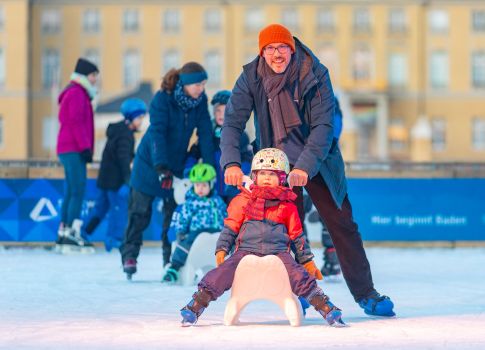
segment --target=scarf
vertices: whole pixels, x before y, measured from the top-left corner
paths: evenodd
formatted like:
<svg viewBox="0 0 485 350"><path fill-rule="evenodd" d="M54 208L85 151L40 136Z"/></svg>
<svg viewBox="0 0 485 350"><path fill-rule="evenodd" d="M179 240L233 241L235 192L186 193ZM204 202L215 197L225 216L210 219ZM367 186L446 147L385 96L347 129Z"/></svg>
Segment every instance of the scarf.
<svg viewBox="0 0 485 350"><path fill-rule="evenodd" d="M285 201L293 201L298 197L290 188L281 186L273 187L264 186L264 187L252 185L250 199L244 208L244 212L249 220L263 220L265 208L275 206Z"/></svg>
<svg viewBox="0 0 485 350"><path fill-rule="evenodd" d="M204 94L203 93L196 99L193 98L185 94L182 82L179 80L176 85L174 91L174 96L175 100L180 108L185 112L198 106L201 102Z"/></svg>
<svg viewBox="0 0 485 350"><path fill-rule="evenodd" d="M97 88L90 83L87 77L87 76L75 72L71 74L70 79L70 80L79 84L85 89L88 94L90 98L90 100L93 100L97 93Z"/></svg>
<svg viewBox="0 0 485 350"><path fill-rule="evenodd" d="M287 138L288 134L294 127L298 127L302 124L296 103L300 100L298 89L299 68L301 63L301 55L297 49L292 57L289 65L284 73L276 74L266 62L264 58L260 58L258 63L257 72L262 79L263 87L267 95L271 122L273 130L275 144L280 144L283 140ZM295 97L292 98L290 88L296 83L295 92Z"/></svg>

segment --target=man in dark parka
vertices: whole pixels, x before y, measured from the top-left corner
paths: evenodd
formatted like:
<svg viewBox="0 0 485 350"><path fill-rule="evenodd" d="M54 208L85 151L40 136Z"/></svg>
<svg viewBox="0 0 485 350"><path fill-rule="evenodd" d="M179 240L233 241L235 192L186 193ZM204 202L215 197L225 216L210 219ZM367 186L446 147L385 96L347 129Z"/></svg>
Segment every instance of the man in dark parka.
<svg viewBox="0 0 485 350"><path fill-rule="evenodd" d="M225 182L230 185L242 184L241 162L238 141L252 112L254 116L256 132L255 146L259 149L273 147L283 150L288 156L292 169L288 178L288 183L298 195L297 204L302 219L304 215L302 185L306 188L319 214L327 226L335 246L345 280L355 300L368 315L393 316L393 304L390 298L380 295L374 288L371 272L357 224L353 220L352 209L347 193L347 186L342 156L333 132L335 101L328 70L309 49L290 33L288 29L278 24L271 24L259 33L259 56L245 66L233 89L231 98L226 108L221 138L221 167L225 169Z"/></svg>

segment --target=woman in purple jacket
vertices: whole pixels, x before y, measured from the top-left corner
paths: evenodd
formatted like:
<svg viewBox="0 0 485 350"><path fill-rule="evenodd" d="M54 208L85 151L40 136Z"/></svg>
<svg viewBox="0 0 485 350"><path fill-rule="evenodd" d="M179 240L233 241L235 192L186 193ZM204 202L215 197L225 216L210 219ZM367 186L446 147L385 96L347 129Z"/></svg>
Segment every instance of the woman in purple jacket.
<svg viewBox="0 0 485 350"><path fill-rule="evenodd" d="M63 90L58 99L59 105L59 119L60 127L57 142L57 153L65 171L65 191L61 209L61 220L56 243L56 250L60 252L75 250L94 251L94 247L80 236L80 218L87 176L87 163L91 162L94 149L94 114L92 104L92 100L96 94L96 84L99 71L96 65L82 58L78 58L74 73L71 75L69 85ZM78 219L79 224L72 225Z"/></svg>

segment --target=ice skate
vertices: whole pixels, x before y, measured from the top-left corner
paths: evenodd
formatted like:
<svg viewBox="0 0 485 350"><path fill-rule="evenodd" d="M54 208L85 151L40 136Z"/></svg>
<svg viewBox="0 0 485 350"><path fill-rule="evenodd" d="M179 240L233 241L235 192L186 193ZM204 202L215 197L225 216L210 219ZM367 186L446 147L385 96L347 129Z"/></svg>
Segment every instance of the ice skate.
<svg viewBox="0 0 485 350"><path fill-rule="evenodd" d="M134 273L136 273L137 269L137 261L134 259L130 258L123 262L123 270L126 275L128 280L131 280Z"/></svg>
<svg viewBox="0 0 485 350"><path fill-rule="evenodd" d="M95 249L92 243L91 243L81 236L81 229L82 221L77 219L73 221L72 228L66 228L61 246L62 246L60 252L63 254L77 253L88 254L95 254Z"/></svg>
<svg viewBox="0 0 485 350"><path fill-rule="evenodd" d="M358 303L360 307L364 309L364 312L368 315L375 316L392 317L396 315L393 309L394 305L390 298L386 296L381 296L378 292L374 292L366 298L361 299Z"/></svg>
<svg viewBox="0 0 485 350"><path fill-rule="evenodd" d="M198 319L208 305L211 300L212 300L211 296L207 291L203 289L199 289L193 296L192 300L184 307L180 311L182 318L181 322L183 327L195 325Z"/></svg>
<svg viewBox="0 0 485 350"><path fill-rule="evenodd" d="M340 309L335 306L331 301L330 303L329 297L324 294L317 294L309 300L310 304L314 306L315 310L319 312L327 322L331 326L346 326L345 322L342 319L342 313Z"/></svg>
<svg viewBox="0 0 485 350"><path fill-rule="evenodd" d="M336 254L335 248L326 248L324 254L324 264L321 270L322 275L324 276L324 280L330 282L337 282L341 281L341 270L337 255Z"/></svg>
<svg viewBox="0 0 485 350"><path fill-rule="evenodd" d="M171 267L169 267L166 272L162 279L162 283L164 283L175 284L179 279L179 272L175 269Z"/></svg>

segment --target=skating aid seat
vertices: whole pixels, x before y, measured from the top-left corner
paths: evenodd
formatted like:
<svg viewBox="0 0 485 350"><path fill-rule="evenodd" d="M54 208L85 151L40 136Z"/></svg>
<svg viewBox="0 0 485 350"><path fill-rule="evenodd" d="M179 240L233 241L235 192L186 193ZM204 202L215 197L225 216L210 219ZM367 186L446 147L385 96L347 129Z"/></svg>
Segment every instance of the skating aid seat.
<svg viewBox="0 0 485 350"><path fill-rule="evenodd" d="M197 282L196 277L200 278L212 269L216 267L215 258L215 247L220 234L218 233L204 233L199 234L192 245L187 257L186 263L179 271L179 283L185 286L189 286L193 285Z"/></svg>
<svg viewBox="0 0 485 350"><path fill-rule="evenodd" d="M236 270L231 292L231 296L225 308L224 321L224 325L236 325L239 321L239 316L246 305L255 300L262 299L271 301L278 305L283 311L289 321L291 326L300 326L302 321L303 315L301 305L298 299L292 292L287 271L282 261L276 255L271 255L260 257L253 255L246 255L240 262Z"/></svg>

